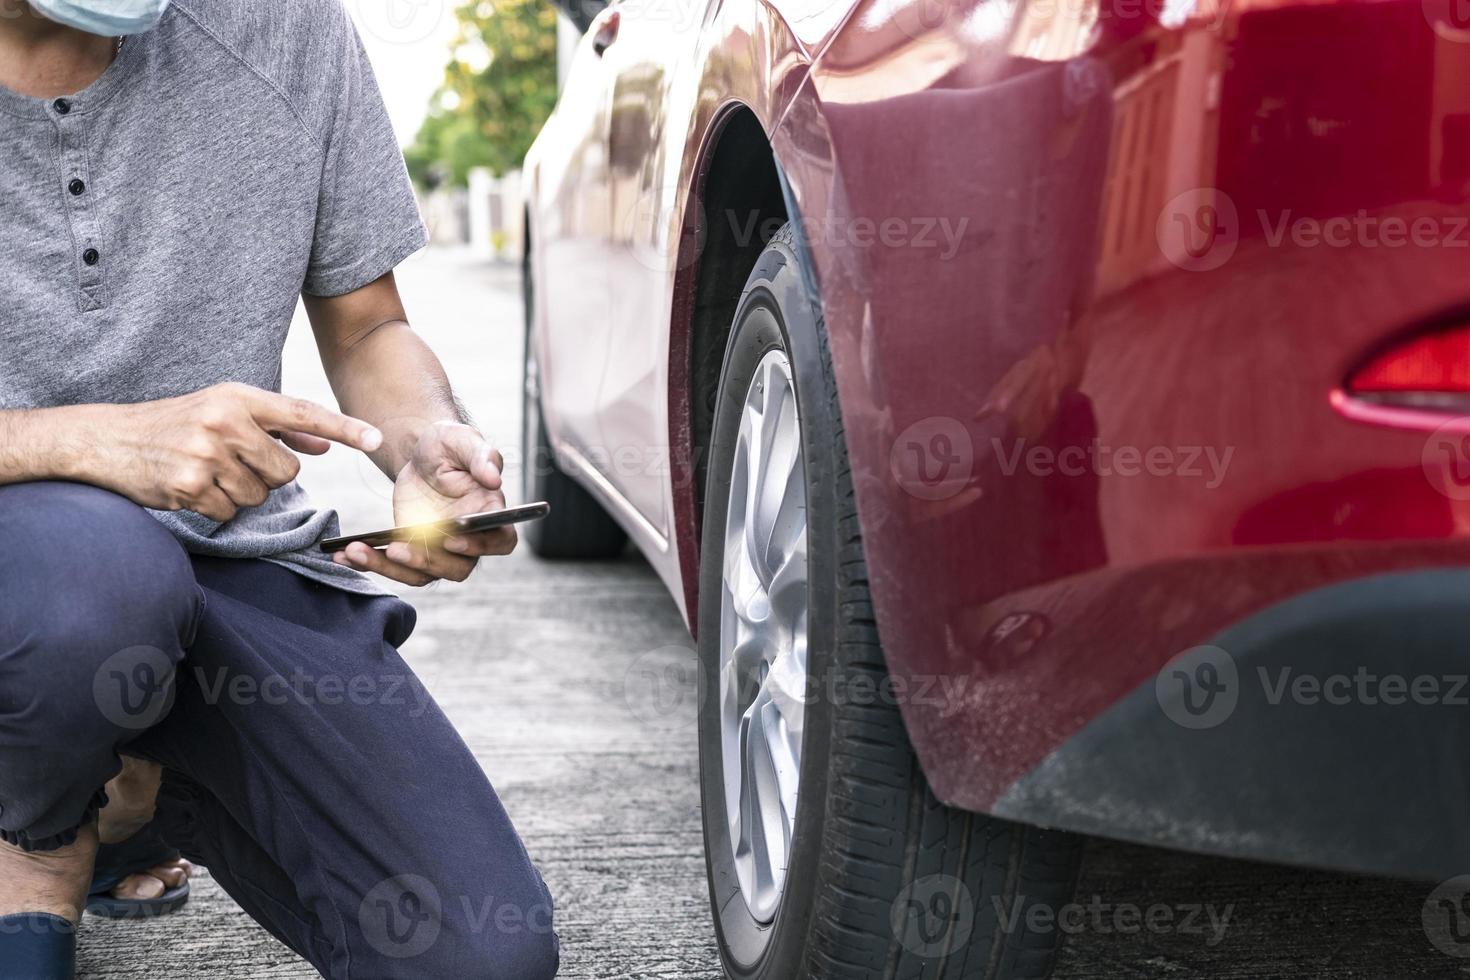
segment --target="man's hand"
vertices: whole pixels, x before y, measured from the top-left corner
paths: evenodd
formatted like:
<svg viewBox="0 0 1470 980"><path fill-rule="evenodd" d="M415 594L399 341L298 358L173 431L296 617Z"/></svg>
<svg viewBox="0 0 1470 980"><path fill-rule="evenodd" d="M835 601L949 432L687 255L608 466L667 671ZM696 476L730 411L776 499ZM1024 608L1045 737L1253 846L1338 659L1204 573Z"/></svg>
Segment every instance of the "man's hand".
<svg viewBox="0 0 1470 980"><path fill-rule="evenodd" d="M88 471L77 478L119 493L144 506L169 510L189 509L219 522L229 521L239 509L263 504L269 491L292 481L299 471L300 461L282 443L303 452L320 455L332 441L371 453L381 444L382 434L368 424L306 401L235 383L225 383L180 397L131 405L95 407L86 424L87 436L98 451L89 455Z"/></svg>
<svg viewBox="0 0 1470 980"><path fill-rule="evenodd" d="M409 525L502 508L501 456L473 427L455 422L438 422L425 426L418 420L462 417L441 362L409 325L391 272L363 287L335 298L306 296L304 300L327 376L339 403L346 411L380 422L388 439L372 459L394 482L394 523ZM476 534L393 544L382 553L358 541L334 555L334 560L358 570L373 571L403 583L420 586L443 578L461 582L472 572L480 556L509 554L518 540L511 527Z"/></svg>
<svg viewBox="0 0 1470 980"><path fill-rule="evenodd" d="M441 421L424 428L411 457L396 478L393 497L395 524L407 525L431 522L457 516L505 508L505 500L501 491L503 458L473 426ZM471 574L480 556L507 555L516 547L517 535L513 526L473 534L409 542L395 542L382 553L358 541L333 557L335 561L360 570L372 571L409 585L421 586L440 579L463 581Z"/></svg>

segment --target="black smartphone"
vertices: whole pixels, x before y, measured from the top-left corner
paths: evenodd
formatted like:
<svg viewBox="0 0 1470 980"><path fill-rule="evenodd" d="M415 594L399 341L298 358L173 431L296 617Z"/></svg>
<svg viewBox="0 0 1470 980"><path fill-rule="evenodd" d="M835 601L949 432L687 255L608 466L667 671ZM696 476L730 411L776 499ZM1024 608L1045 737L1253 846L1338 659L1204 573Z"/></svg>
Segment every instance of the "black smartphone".
<svg viewBox="0 0 1470 980"><path fill-rule="evenodd" d="M548 502L536 502L498 510L460 516L441 521L417 525L409 525L371 532L343 536L323 540L319 545L320 551L334 553L341 550L351 543L360 541L374 548L385 548L393 542L480 532L513 524L544 518L551 512Z"/></svg>

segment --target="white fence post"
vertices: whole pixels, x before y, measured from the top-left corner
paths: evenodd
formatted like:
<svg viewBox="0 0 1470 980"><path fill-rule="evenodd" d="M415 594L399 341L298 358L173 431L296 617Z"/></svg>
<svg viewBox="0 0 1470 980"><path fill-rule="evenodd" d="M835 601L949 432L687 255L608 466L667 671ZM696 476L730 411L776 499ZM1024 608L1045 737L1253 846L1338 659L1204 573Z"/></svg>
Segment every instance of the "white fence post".
<svg viewBox="0 0 1470 980"><path fill-rule="evenodd" d="M494 256L493 239L494 224L492 198L498 193L497 182L488 168L476 167L468 171L468 217L470 250L476 258L490 259Z"/></svg>

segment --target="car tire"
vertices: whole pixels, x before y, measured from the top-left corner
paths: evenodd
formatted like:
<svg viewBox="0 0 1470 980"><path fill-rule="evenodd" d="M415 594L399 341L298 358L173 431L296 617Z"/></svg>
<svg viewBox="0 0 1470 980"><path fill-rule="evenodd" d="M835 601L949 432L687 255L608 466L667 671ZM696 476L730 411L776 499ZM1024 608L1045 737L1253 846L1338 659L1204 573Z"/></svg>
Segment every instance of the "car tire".
<svg viewBox="0 0 1470 980"><path fill-rule="evenodd" d="M1043 905L1054 915L1073 898L1081 840L945 806L934 797L912 750L895 699L862 695L882 691L887 672L872 609L862 540L822 312L805 285L790 225L772 238L747 281L729 338L715 413L703 527L697 626L702 691L699 734L702 807L708 878L720 957L731 980L1041 979L1051 974L1058 929L1028 930L1030 909ZM761 809L731 791L730 772L755 772L782 747L751 749L756 729L780 732L782 723L730 727L752 687L721 647L739 648L748 664L751 626L732 611L740 585L726 585L732 483L748 501L751 464L737 462L742 426L774 425L775 408L747 416L747 401L772 387L757 376L788 361L797 412L805 499L805 699L800 726L797 796L784 853L784 877L773 915L766 880L748 867L759 850L731 825L732 809L743 827L767 824L745 816ZM787 532L774 521L762 555L774 555ZM758 673L764 678L790 673L782 652ZM785 607L775 571L766 608ZM782 440L779 432L759 440L774 457ZM736 572L762 558L734 557ZM765 527L755 523L753 541L764 538ZM784 785L778 768L767 787Z"/></svg>
<svg viewBox="0 0 1470 980"><path fill-rule="evenodd" d="M621 554L627 542L626 533L591 494L560 468L546 434L540 389L540 378L533 340L535 317L535 292L529 242L522 268L523 307L525 324L524 347L521 484L523 502L547 501L552 508L546 518L521 525L520 535L534 554L549 559L607 559Z"/></svg>

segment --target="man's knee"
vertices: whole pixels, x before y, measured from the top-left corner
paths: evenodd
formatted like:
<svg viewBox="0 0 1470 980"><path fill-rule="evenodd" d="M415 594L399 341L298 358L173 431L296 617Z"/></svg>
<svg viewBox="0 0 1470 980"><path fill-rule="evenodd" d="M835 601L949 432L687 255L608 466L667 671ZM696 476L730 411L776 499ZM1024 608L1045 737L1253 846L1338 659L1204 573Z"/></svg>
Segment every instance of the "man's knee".
<svg viewBox="0 0 1470 980"><path fill-rule="evenodd" d="M0 575L8 607L0 616L0 716L28 708L74 735L73 728L146 728L160 719L162 702L171 694L172 672L191 638L201 599L187 555L162 526L137 505L109 491L72 483L32 483L0 488L0 547L7 557Z"/></svg>
<svg viewBox="0 0 1470 980"><path fill-rule="evenodd" d="M522 958L525 965L525 972L519 975L538 980L554 980L559 970L559 942L555 933L549 932L538 936L522 950Z"/></svg>
<svg viewBox="0 0 1470 980"><path fill-rule="evenodd" d="M557 975L559 967L559 943L547 920L545 931L523 927L507 928L490 922L484 931L465 937L457 952L445 958L444 966L451 972L436 975L453 975L482 980L551 980Z"/></svg>
<svg viewBox="0 0 1470 980"><path fill-rule="evenodd" d="M553 927L551 898L534 897L522 901L492 896L477 898L445 895L425 879L404 875L380 884L360 906L360 919L371 947L389 960L412 965L411 975L464 977L476 980L552 980L559 968L559 943Z"/></svg>
<svg viewBox="0 0 1470 980"><path fill-rule="evenodd" d="M482 975L493 980L553 980L559 969L559 943L552 926L552 910L549 902L523 911L516 909L512 915L502 908L499 921L490 924L492 939L480 944L484 970Z"/></svg>
<svg viewBox="0 0 1470 980"><path fill-rule="evenodd" d="M0 488L0 592L6 599L0 610L0 732L0 838L28 849L59 847L72 839L80 822L100 804L100 788L118 769L116 750L162 720L173 704L175 671L192 636L202 599L186 554L148 513L120 496L95 488L66 483L32 483Z"/></svg>

